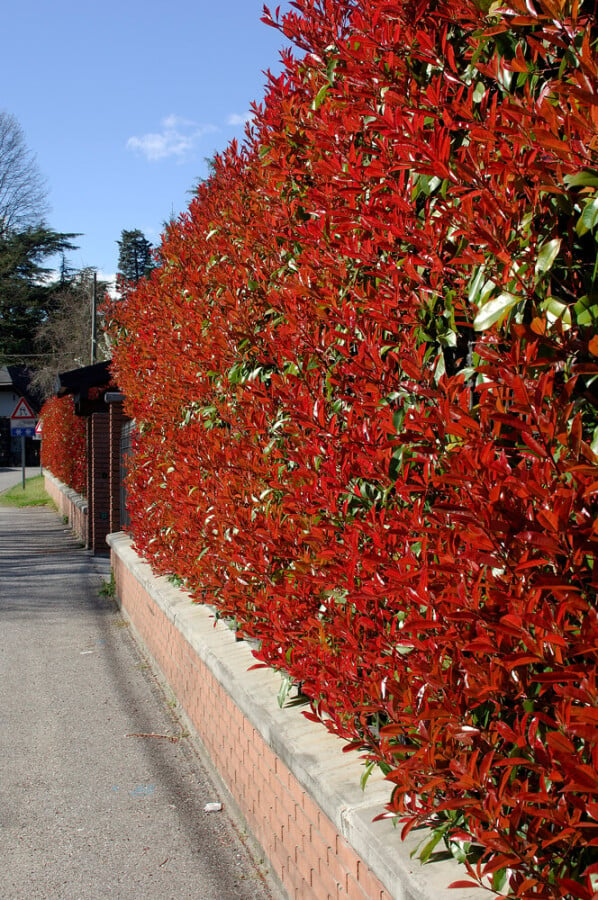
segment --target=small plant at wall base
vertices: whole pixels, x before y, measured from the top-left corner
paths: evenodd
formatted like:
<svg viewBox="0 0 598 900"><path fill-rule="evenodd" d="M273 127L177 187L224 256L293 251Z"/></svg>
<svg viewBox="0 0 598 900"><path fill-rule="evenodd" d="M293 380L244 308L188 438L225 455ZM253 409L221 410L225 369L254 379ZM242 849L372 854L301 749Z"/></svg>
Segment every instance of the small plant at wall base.
<svg viewBox="0 0 598 900"><path fill-rule="evenodd" d="M102 584L99 591L100 596L109 599L115 599L116 595L116 585L114 573L115 572L111 571L110 578L109 580L105 580Z"/></svg>
<svg viewBox="0 0 598 900"><path fill-rule="evenodd" d="M242 147L229 146L179 222L169 225L159 252L163 266L112 309L116 373L140 432L129 481L134 542L158 571L179 577L196 598L207 597L248 636L260 640L259 659L289 675L312 701L311 715L385 769L392 792L386 814L400 817L406 830L427 821L468 868L470 882L490 884L501 897L592 900L598 874L598 613L596 607L598 385L598 55L594 4L542 1L497 6L451 1L393 4L385 0L299 0L277 26L301 50L270 83Z"/></svg>

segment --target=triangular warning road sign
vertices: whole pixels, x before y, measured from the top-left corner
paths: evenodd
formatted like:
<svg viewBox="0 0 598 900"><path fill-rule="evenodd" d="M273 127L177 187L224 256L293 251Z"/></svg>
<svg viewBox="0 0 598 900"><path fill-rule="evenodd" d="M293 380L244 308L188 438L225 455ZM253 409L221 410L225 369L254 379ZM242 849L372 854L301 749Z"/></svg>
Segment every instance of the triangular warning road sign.
<svg viewBox="0 0 598 900"><path fill-rule="evenodd" d="M35 418L35 415L25 399L21 398L17 404L14 410L11 415L10 419L30 419Z"/></svg>

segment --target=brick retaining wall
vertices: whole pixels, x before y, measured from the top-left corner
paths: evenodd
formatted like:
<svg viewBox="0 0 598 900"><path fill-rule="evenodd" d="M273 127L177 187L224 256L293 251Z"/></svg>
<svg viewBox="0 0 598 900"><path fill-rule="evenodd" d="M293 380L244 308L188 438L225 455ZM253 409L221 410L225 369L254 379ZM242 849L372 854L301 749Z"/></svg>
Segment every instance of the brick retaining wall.
<svg viewBox="0 0 598 900"><path fill-rule="evenodd" d="M44 471L44 485L46 491L56 505L59 512L66 520L72 531L86 548L88 544L88 503L83 497L47 471Z"/></svg>
<svg viewBox="0 0 598 900"><path fill-rule="evenodd" d="M211 607L191 603L187 595L151 572L150 566L137 556L126 534L109 535L118 598L136 633L163 674L210 755L246 821L289 896L295 900L340 900L460 900L460 892L445 887L465 873L452 859L423 866L410 854L425 837L426 831L412 832L404 843L390 821L371 821L382 811L391 789L379 773L372 774L363 792L360 787L363 766L357 753L343 753L341 742L320 725L308 721L297 708L280 709L276 700L281 677L269 669L249 669L256 662L246 641L236 641L234 634L223 622L216 622ZM488 892L473 888L467 891L468 900L489 900Z"/></svg>

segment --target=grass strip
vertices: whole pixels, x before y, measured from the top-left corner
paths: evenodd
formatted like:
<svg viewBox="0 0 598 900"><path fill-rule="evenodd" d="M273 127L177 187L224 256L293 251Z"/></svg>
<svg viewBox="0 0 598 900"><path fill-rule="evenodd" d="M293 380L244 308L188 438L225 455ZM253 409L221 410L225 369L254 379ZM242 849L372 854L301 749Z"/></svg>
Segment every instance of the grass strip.
<svg viewBox="0 0 598 900"><path fill-rule="evenodd" d="M46 492L44 486L44 479L41 475L26 479L24 490L21 482L0 494L0 505L12 507L45 506L53 506L52 500Z"/></svg>

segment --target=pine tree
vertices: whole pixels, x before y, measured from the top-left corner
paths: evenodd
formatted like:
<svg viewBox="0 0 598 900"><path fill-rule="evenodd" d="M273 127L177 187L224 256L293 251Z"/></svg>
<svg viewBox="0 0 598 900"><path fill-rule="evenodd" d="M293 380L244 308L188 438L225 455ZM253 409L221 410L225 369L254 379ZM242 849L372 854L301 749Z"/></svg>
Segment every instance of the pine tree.
<svg viewBox="0 0 598 900"><path fill-rule="evenodd" d="M35 333L54 308L56 292L64 287L68 274L64 258L60 273L56 274L53 266L47 264L56 256L76 248L72 241L76 235L56 232L47 227L44 218L47 211L46 188L32 153L28 150L22 129L14 116L0 110L0 363L29 363L35 355Z"/></svg>
<svg viewBox="0 0 598 900"><path fill-rule="evenodd" d="M145 237L142 231L138 229L132 230L122 230L121 239L117 242L119 247L118 270L119 280L122 286L135 285L143 277L147 276L154 267L151 244Z"/></svg>
<svg viewBox="0 0 598 900"><path fill-rule="evenodd" d="M36 355L35 337L38 329L51 313L56 304L56 293L65 287L60 278L51 280L52 268L43 264L50 258L67 250L75 249L72 239L77 235L59 233L40 226L21 231L0 233L0 361L14 363L29 360Z"/></svg>

